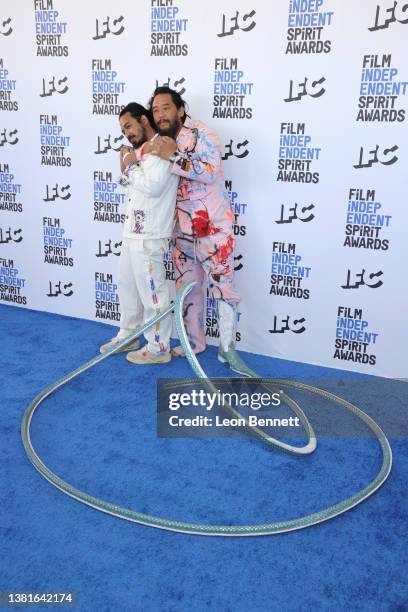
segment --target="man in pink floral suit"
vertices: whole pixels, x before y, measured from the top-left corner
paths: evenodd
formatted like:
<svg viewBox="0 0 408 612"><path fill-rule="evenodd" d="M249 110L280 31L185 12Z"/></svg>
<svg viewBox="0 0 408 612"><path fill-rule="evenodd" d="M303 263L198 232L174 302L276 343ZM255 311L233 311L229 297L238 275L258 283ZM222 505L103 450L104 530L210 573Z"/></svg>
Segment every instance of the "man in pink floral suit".
<svg viewBox="0 0 408 612"><path fill-rule="evenodd" d="M177 220L173 236L173 260L177 291L187 281L194 280L198 283L186 299L184 317L187 332L196 354L203 351L206 343L203 323L204 303L203 287L206 277L212 296L217 300L220 337L219 359L231 363L227 353L235 348L236 306L241 296L233 289L234 249L233 225L234 217L224 183L219 140L215 133L206 125L187 116L184 102L177 92L167 87L160 87L155 90L149 103L155 123L160 135L152 145L152 153L172 163L171 171L180 176L176 207ZM181 347L177 347L172 354L183 355Z"/></svg>

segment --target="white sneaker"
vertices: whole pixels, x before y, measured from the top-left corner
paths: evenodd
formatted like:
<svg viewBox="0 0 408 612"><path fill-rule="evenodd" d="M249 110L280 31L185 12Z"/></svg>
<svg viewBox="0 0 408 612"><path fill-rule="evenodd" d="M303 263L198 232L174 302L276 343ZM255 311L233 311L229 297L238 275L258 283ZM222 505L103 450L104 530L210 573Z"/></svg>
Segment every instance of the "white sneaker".
<svg viewBox="0 0 408 612"><path fill-rule="evenodd" d="M134 351L127 354L126 359L130 362L136 364L162 364L167 363L171 361L171 356L170 351L156 354L150 352L144 347L138 351Z"/></svg>

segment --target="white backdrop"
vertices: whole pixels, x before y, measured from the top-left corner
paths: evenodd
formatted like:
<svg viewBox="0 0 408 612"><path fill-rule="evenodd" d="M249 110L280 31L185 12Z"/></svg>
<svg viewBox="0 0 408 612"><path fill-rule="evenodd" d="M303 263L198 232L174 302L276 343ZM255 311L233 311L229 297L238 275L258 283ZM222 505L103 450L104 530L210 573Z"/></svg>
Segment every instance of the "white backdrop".
<svg viewBox="0 0 408 612"><path fill-rule="evenodd" d="M79 4L65 0L27 0L2 5L0 12L0 302L116 324L120 318L116 289L116 270L120 247L123 192L114 184L118 173L118 148L121 144L117 113L129 100L146 103L156 85L168 84L184 94L192 114L217 130L223 144L225 180L236 212L236 283L241 295L238 341L239 350L387 376L406 377L405 350L408 340L405 314L408 300L406 267L408 214L403 187L407 165L408 8L403 1L286 0L270 3L259 0L230 0L202 3L185 0L93 1ZM212 303L207 301L207 332L209 343L218 341Z"/></svg>

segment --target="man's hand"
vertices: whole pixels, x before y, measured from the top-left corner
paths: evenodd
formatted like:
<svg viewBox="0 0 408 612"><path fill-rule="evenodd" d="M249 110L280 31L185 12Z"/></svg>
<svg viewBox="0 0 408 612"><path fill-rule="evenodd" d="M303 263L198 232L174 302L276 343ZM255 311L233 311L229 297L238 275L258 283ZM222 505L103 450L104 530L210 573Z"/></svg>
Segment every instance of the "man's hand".
<svg viewBox="0 0 408 612"><path fill-rule="evenodd" d="M158 139L158 137L154 138L156 139L152 139L147 141L143 144L143 154L148 154L153 152L153 149L155 149L155 144Z"/></svg>
<svg viewBox="0 0 408 612"><path fill-rule="evenodd" d="M164 160L168 160L171 155L177 151L177 145L175 140L170 137L166 136L162 136L154 139L151 143L151 150L150 152Z"/></svg>
<svg viewBox="0 0 408 612"><path fill-rule="evenodd" d="M132 147L123 145L120 150L120 164L121 172L123 172L126 167L130 164L136 163L136 158L135 149Z"/></svg>

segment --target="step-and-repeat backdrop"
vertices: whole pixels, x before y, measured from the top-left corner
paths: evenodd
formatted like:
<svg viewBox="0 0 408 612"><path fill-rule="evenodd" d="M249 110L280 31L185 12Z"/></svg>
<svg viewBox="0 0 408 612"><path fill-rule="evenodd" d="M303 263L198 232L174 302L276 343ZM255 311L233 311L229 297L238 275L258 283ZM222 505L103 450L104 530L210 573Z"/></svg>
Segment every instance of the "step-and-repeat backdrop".
<svg viewBox="0 0 408 612"><path fill-rule="evenodd" d="M118 126L118 112L129 100L146 103L156 85L169 84L188 101L191 115L209 124L220 134L226 184L235 214L235 266L237 287L242 294L236 343L240 350L384 376L406 377L408 221L406 190L408 167L407 111L408 107L408 4L403 0L280 0L233 0L198 2L191 0L91 0L81 3L64 0L2 1L0 11L0 303L80 317L118 325L120 320L116 270L120 252L125 193L117 184L119 148L124 141ZM206 296L206 332L209 343L218 341L215 304ZM173 276L170 253L165 263L170 284Z"/></svg>

